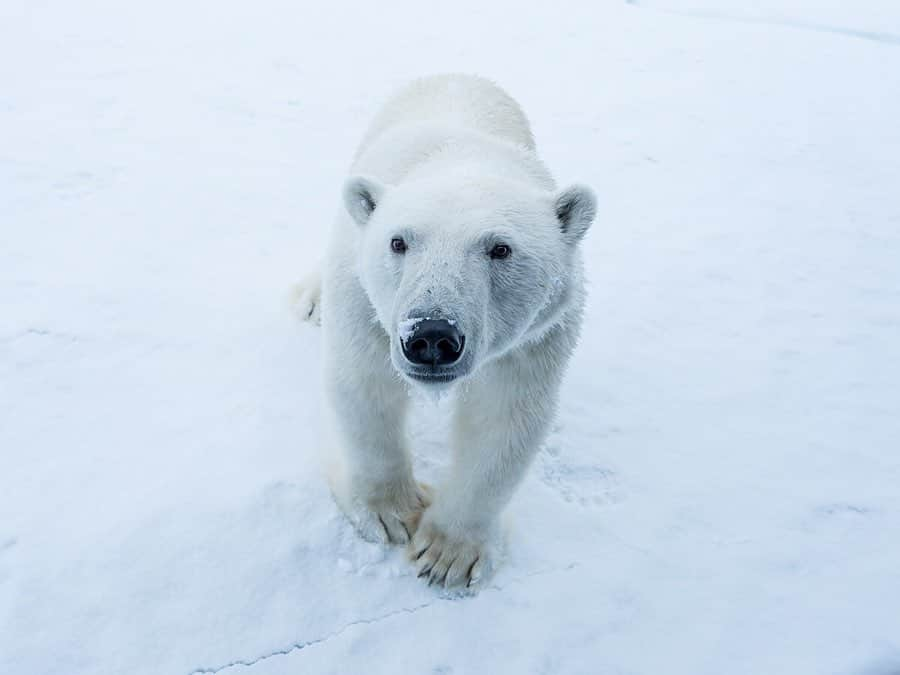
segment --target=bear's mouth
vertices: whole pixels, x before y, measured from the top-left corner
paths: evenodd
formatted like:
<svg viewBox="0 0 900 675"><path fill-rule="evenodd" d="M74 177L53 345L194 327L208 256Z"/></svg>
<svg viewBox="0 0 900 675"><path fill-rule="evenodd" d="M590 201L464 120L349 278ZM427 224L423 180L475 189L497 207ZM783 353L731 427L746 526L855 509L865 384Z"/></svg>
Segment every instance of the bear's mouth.
<svg viewBox="0 0 900 675"><path fill-rule="evenodd" d="M457 379L458 374L454 373L444 373L412 372L406 371L405 375L411 379L420 382L428 384L445 384Z"/></svg>

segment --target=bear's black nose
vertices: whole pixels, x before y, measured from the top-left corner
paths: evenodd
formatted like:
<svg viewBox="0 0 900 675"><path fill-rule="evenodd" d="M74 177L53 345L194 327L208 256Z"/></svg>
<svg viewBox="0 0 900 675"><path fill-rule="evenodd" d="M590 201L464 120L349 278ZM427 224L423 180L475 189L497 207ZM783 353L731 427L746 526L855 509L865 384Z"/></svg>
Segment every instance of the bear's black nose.
<svg viewBox="0 0 900 675"><path fill-rule="evenodd" d="M406 358L412 363L419 365L442 366L450 365L456 362L462 355L465 338L453 322L443 319L434 319L426 318L414 322L412 329L401 341L403 352Z"/></svg>

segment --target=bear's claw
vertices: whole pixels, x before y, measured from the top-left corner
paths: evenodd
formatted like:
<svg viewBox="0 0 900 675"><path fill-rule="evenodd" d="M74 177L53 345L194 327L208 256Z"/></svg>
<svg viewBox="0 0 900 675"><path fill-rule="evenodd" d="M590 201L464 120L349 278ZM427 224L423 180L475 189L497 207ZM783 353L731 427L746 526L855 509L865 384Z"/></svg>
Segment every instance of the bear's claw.
<svg viewBox="0 0 900 675"><path fill-rule="evenodd" d="M451 537L446 535L437 527L430 523L423 523L413 537L408 548L408 554L417 571L417 577L427 579L428 584L446 588L466 587L472 589L477 588L488 575L491 567L491 554L485 545L462 536Z"/></svg>
<svg viewBox="0 0 900 675"><path fill-rule="evenodd" d="M384 544L408 544L412 539L418 526L422 513L430 504L429 487L418 483L411 503L379 502L357 507L351 519L362 537L369 541Z"/></svg>

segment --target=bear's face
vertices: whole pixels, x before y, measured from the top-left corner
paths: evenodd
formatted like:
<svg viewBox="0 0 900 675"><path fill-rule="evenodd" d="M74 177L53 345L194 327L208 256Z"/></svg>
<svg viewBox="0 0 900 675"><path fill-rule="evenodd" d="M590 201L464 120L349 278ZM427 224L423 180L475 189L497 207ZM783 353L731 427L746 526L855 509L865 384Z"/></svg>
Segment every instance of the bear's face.
<svg viewBox="0 0 900 675"><path fill-rule="evenodd" d="M390 188L365 178L352 178L346 183L344 196L347 209L361 229L358 275L380 322L390 337L393 366L410 381L435 387L449 384L476 371L482 364L536 336L554 324L571 303L574 250L594 218L594 196L588 188L575 187L557 194L542 193L512 182L461 182L452 186L421 182Z"/></svg>

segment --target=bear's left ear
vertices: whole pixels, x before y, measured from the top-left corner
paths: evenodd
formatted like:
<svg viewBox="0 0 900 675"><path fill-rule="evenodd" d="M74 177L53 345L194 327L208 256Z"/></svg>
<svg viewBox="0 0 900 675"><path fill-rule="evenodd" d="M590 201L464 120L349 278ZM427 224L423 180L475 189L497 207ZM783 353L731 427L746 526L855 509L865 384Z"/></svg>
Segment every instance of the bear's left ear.
<svg viewBox="0 0 900 675"><path fill-rule="evenodd" d="M596 199L592 190L588 187L581 185L574 185L559 193L555 198L554 209L565 237L570 243L575 244L583 237L589 228L596 214Z"/></svg>
<svg viewBox="0 0 900 675"><path fill-rule="evenodd" d="M343 188L343 198L346 209L357 224L361 226L366 224L377 207L384 193L384 187L373 179L361 176L354 176L347 179Z"/></svg>

